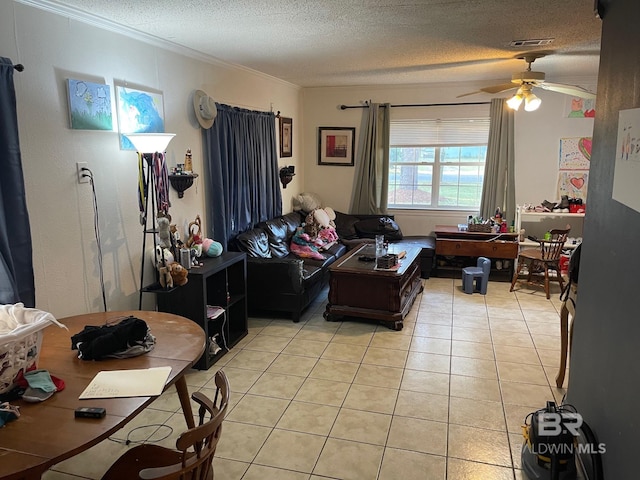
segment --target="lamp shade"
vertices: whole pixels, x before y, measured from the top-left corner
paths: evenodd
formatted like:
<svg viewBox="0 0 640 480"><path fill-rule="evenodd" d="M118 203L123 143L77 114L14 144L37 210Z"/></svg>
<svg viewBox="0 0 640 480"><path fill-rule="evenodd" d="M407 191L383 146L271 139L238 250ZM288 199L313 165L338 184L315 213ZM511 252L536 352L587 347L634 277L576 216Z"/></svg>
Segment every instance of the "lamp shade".
<svg viewBox="0 0 640 480"><path fill-rule="evenodd" d="M139 153L147 153L164 152L175 134L171 133L130 133L132 134L124 134L131 142Z"/></svg>
<svg viewBox="0 0 640 480"><path fill-rule="evenodd" d="M529 94L525 96L525 111L529 111L528 112L537 110L541 104L541 99L532 93L529 93Z"/></svg>
<svg viewBox="0 0 640 480"><path fill-rule="evenodd" d="M517 111L519 108L523 100L523 96L518 92L506 102L509 108L510 108Z"/></svg>

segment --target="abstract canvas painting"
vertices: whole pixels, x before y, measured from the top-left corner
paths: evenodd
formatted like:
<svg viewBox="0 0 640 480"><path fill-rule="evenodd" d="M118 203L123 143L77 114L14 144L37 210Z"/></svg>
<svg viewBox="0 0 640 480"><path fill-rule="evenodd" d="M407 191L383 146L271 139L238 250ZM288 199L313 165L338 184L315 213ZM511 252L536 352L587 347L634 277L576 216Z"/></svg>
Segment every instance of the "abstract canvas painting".
<svg viewBox="0 0 640 480"><path fill-rule="evenodd" d="M162 93L157 93L134 89L122 86L116 86L116 93L118 108L118 120L120 136L120 148L124 150L134 150L133 146L125 134L130 133L164 133L164 121L163 98Z"/></svg>

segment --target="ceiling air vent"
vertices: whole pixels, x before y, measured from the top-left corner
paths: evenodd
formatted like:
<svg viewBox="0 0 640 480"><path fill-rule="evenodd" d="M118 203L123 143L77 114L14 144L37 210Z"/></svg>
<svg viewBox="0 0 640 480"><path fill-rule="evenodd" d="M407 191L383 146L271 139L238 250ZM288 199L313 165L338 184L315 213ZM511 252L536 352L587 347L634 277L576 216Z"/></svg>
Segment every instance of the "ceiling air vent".
<svg viewBox="0 0 640 480"><path fill-rule="evenodd" d="M554 40L554 38L548 38L546 39L537 39L519 40L515 40L510 42L509 46L514 47L536 47L550 45Z"/></svg>

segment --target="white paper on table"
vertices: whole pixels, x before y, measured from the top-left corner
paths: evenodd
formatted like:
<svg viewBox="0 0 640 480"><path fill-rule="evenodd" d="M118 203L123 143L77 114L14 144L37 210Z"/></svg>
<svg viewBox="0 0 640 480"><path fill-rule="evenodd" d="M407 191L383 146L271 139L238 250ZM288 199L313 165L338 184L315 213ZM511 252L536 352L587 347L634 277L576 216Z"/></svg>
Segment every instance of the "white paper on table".
<svg viewBox="0 0 640 480"><path fill-rule="evenodd" d="M105 398L152 396L156 396L161 394L171 371L171 366L143 369L119 370L109 371L102 371L97 374L80 396L79 399Z"/></svg>

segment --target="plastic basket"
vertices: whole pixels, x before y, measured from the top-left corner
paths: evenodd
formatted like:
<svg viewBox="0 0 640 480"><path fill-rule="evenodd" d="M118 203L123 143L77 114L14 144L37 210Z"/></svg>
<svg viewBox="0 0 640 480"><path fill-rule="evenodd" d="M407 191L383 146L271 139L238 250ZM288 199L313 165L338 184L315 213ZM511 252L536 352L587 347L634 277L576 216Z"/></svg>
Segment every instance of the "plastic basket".
<svg viewBox="0 0 640 480"><path fill-rule="evenodd" d="M26 372L37 364L42 342L43 329L51 324L55 324L62 328L66 328L55 319L52 314L34 308L25 308L22 303L7 305L0 305L0 393L8 392L14 388L16 378L21 371Z"/></svg>

